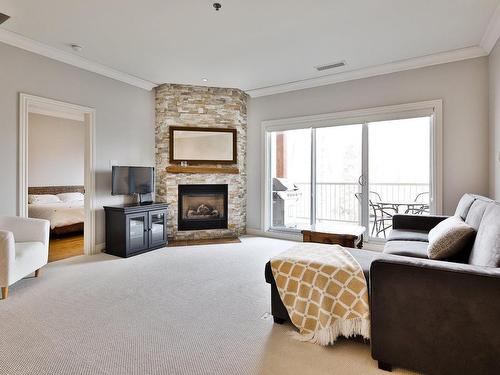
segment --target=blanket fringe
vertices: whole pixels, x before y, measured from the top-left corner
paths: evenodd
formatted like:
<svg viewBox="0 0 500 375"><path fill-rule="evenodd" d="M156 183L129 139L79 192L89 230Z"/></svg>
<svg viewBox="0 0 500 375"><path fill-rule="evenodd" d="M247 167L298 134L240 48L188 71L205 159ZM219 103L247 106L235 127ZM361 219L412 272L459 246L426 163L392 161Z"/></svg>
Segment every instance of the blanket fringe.
<svg viewBox="0 0 500 375"><path fill-rule="evenodd" d="M300 341L308 342L325 346L333 344L339 336L350 337L360 335L366 339L370 339L370 319L366 318L356 318L352 319L336 319L331 326L322 329L318 331L307 334L301 334L297 332L292 333L294 338Z"/></svg>

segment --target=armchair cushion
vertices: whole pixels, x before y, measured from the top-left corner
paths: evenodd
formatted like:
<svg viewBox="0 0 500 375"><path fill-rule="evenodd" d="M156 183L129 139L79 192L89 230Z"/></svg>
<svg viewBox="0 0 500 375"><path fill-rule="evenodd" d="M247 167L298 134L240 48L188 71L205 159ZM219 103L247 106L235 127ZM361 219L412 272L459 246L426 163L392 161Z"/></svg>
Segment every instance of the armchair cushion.
<svg viewBox="0 0 500 375"><path fill-rule="evenodd" d="M12 284L31 273L47 264L47 253L44 249L43 243L39 242L23 242L21 243L15 243L15 249L16 255L15 262L15 266L10 276L9 284Z"/></svg>

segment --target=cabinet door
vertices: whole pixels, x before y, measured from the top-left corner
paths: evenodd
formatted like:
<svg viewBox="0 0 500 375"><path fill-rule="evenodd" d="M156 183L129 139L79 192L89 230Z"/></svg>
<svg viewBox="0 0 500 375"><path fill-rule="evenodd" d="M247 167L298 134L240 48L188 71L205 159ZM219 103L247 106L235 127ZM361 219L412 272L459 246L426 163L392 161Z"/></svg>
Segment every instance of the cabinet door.
<svg viewBox="0 0 500 375"><path fill-rule="evenodd" d="M150 247L159 246L165 244L167 239L166 228L166 210L158 210L149 212L149 237Z"/></svg>
<svg viewBox="0 0 500 375"><path fill-rule="evenodd" d="M147 213L138 213L136 214L131 214L127 215L127 253L132 253L144 250L148 248L148 217Z"/></svg>

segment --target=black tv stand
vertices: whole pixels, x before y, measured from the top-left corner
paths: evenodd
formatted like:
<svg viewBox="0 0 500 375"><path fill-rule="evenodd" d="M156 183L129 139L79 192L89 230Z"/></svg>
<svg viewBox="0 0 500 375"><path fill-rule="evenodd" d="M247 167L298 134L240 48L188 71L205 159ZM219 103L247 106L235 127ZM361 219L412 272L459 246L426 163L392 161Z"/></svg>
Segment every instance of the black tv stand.
<svg viewBox="0 0 500 375"><path fill-rule="evenodd" d="M106 222L106 253L122 257L128 257L132 256L166 246L167 242L167 231L166 229L168 204L164 203L151 202L147 203L145 202L141 204L137 203L112 206L104 206Z"/></svg>

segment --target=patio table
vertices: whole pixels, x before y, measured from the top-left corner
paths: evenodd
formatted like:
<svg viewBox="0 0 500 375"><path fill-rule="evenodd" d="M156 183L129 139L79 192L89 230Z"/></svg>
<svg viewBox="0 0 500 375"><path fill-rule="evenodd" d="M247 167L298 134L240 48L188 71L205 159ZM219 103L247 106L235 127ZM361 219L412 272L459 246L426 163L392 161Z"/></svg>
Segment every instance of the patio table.
<svg viewBox="0 0 500 375"><path fill-rule="evenodd" d="M423 212L424 208L428 206L428 203L416 202L401 202L381 201L377 201L373 203L377 205L383 210L386 209L391 209L395 210L395 214L397 213L401 213L400 209L403 207L406 207L405 213L418 211Z"/></svg>

